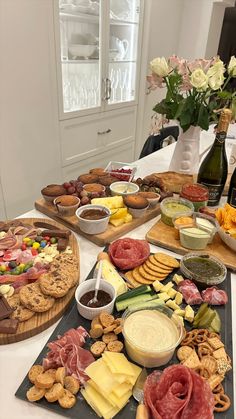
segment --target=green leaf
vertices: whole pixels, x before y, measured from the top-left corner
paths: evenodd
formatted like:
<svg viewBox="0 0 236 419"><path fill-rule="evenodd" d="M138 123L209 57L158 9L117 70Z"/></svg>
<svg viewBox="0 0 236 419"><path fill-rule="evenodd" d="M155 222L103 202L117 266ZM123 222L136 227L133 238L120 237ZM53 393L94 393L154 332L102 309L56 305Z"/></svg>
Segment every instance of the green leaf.
<svg viewBox="0 0 236 419"><path fill-rule="evenodd" d="M222 92L218 92L217 95L218 97L225 100L230 99L231 99L232 95L232 93L228 91L220 91Z"/></svg>
<svg viewBox="0 0 236 419"><path fill-rule="evenodd" d="M197 124L198 125L204 130L208 130L209 126L209 115L207 107L202 104L201 103L199 110Z"/></svg>

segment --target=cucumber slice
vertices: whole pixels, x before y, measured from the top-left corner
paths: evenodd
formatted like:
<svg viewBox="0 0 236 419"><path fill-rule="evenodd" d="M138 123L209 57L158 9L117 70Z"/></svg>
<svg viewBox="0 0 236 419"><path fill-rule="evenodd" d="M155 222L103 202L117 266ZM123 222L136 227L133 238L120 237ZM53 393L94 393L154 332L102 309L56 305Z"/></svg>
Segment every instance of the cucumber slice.
<svg viewBox="0 0 236 419"><path fill-rule="evenodd" d="M139 309L157 308L161 307L159 306L164 306L164 301L158 298L154 298L156 299L149 300L145 302L142 302L134 303L128 306L128 309L131 311L135 311Z"/></svg>
<svg viewBox="0 0 236 419"><path fill-rule="evenodd" d="M156 294L154 297L151 293L145 293L147 294L143 294L135 296L130 298L126 298L125 300L120 301L116 301L116 307L117 311L121 311L126 309L130 305L138 302L142 302L150 300L154 298L156 298Z"/></svg>
<svg viewBox="0 0 236 419"><path fill-rule="evenodd" d="M193 326L196 327L197 327L201 319L206 312L208 308L208 304L206 303L202 303L200 307L194 318Z"/></svg>
<svg viewBox="0 0 236 419"><path fill-rule="evenodd" d="M219 315L217 311L215 309L214 312L215 310L215 315L210 325L211 329L214 329L211 331L217 332L215 333L220 333L221 327L221 320Z"/></svg>
<svg viewBox="0 0 236 419"><path fill-rule="evenodd" d="M142 285L138 287L128 291L120 295L116 298L116 302L118 302L128 299L126 298L131 298L136 296L148 293L152 292L151 291L151 287L148 285Z"/></svg>

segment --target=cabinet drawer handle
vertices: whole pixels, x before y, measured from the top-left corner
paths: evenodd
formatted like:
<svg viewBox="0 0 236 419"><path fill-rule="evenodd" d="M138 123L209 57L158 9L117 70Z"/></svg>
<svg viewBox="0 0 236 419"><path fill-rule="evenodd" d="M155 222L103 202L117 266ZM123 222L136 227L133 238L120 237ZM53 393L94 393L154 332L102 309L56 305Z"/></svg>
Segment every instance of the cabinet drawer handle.
<svg viewBox="0 0 236 419"><path fill-rule="evenodd" d="M110 128L104 131L98 131L97 134L99 135L103 135L111 132L111 129Z"/></svg>

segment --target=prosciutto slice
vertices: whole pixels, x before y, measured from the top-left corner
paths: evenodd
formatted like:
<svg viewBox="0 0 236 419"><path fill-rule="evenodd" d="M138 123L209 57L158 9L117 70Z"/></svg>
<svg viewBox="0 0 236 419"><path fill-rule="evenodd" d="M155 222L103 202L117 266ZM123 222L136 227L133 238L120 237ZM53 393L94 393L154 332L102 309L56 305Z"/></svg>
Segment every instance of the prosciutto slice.
<svg viewBox="0 0 236 419"><path fill-rule="evenodd" d="M43 365L46 370L52 368L57 368L63 366L66 368L66 373L73 376L79 380L82 384L90 378L84 373L85 369L94 361L94 357L92 356L91 352L81 347L84 345L86 337L90 336L85 329L81 326L76 329L71 329L66 332L63 336L59 336L57 340L52 342L49 342L47 346L48 346L50 350L46 357L43 360Z"/></svg>
<svg viewBox="0 0 236 419"><path fill-rule="evenodd" d="M214 286L213 286L204 290L201 294L204 302L205 302L212 305L223 305L227 303L228 301L228 296L226 292Z"/></svg>
<svg viewBox="0 0 236 419"><path fill-rule="evenodd" d="M123 270L131 269L140 265L149 257L150 253L150 247L147 241L143 240L137 240L129 238L126 238L117 240L110 245L108 251L111 259L114 264L119 268Z"/></svg>
<svg viewBox="0 0 236 419"><path fill-rule="evenodd" d="M203 300L202 299L201 295L196 285L190 280L184 280L179 283L178 289L182 294L187 304L192 305L196 305L201 304Z"/></svg>
<svg viewBox="0 0 236 419"><path fill-rule="evenodd" d="M144 388L144 395L145 403L149 410L150 414L150 419L213 419L214 400L214 396L208 383L200 376L188 367L181 365L172 365L164 370L163 372L155 371L147 378Z"/></svg>

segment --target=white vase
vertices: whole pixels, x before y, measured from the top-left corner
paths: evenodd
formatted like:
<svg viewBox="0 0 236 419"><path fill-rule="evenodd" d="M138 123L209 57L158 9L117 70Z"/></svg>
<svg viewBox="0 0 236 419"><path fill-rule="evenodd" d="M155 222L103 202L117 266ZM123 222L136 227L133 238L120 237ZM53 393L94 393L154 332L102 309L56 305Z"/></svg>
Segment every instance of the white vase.
<svg viewBox="0 0 236 419"><path fill-rule="evenodd" d="M180 127L180 134L178 138L169 168L170 171L174 171L180 173L190 174L194 174L198 173L199 165L199 150L200 136L201 128L197 126L190 126L186 132L183 132Z"/></svg>

